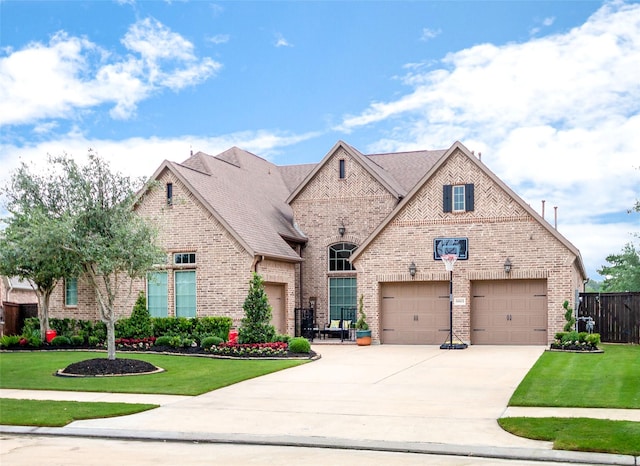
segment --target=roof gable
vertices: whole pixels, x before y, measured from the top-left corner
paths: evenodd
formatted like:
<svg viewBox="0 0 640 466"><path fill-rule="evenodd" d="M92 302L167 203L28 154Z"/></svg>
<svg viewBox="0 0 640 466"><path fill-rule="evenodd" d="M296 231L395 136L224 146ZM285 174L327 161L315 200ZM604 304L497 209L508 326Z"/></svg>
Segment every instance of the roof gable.
<svg viewBox="0 0 640 466"><path fill-rule="evenodd" d="M577 257L580 270L585 277L586 274L580 253L578 249L546 221L509 187L490 170L461 143L457 140L450 148L443 153L422 178L388 216L372 233L358 249L351 255L354 261L368 248L375 239L419 194L425 186L454 154L460 153L481 172L510 197L517 205L518 209L523 210Z"/></svg>
<svg viewBox="0 0 640 466"><path fill-rule="evenodd" d="M287 240L302 242L306 240L293 226L293 215L290 206L284 202L289 191L275 165L250 153L234 147L216 157L199 152L180 164L165 161L154 174L152 179L158 179L164 170L169 170L185 187L224 227L252 256L260 255L290 261L300 261L300 256L288 245Z"/></svg>

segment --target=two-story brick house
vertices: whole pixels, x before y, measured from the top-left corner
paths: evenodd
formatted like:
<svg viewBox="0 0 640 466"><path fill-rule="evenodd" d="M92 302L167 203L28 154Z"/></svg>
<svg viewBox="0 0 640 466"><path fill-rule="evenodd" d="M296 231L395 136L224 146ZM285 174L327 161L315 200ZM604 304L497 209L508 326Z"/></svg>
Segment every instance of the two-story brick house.
<svg viewBox="0 0 640 466"><path fill-rule="evenodd" d="M254 270L263 276L274 313L274 324L281 332L294 333L294 308L314 305L319 326L339 317L341 308L355 307L361 294L375 342L391 344L443 344L449 333L449 275L438 256L452 251L460 255L453 272L454 332L459 339L472 344L547 344L564 325L562 302L566 299L573 303L586 275L579 251L459 142L444 150L365 155L343 142L338 142L318 164L278 166L236 147L214 157L198 152L182 163L164 162L151 177L157 185L142 196L136 210L156 224L169 259L133 287L146 290L152 315L229 315L239 324L251 274ZM118 313L128 316L135 296L127 297ZM91 306L89 300L71 299L78 309ZM75 285L78 295L87 294L80 279ZM55 312L69 313L70 309L61 304ZM69 293L60 289L58 303Z"/></svg>

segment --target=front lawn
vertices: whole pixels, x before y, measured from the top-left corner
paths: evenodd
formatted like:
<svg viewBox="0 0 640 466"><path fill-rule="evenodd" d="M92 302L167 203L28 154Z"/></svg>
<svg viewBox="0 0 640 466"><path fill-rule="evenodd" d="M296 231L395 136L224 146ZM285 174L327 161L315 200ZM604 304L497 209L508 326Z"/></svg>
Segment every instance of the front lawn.
<svg viewBox="0 0 640 466"><path fill-rule="evenodd" d="M510 406L582 407L599 408L640 408L640 346L603 344L604 353L596 354L554 352L545 351L515 391L510 401Z"/></svg>
<svg viewBox="0 0 640 466"><path fill-rule="evenodd" d="M549 407L560 407L640 409L640 346L603 344L604 354L545 352L539 359L515 391L510 401L510 406ZM640 455L640 423L635 422L577 418L529 418L516 417L499 419L499 423L505 430L516 435L537 440L553 441L556 449L613 453L618 454Z"/></svg>
<svg viewBox="0 0 640 466"><path fill-rule="evenodd" d="M159 405L99 402L51 401L12 399L0 398L0 424L5 425L61 427L73 421L77 420L112 417L133 414L158 407Z"/></svg>
<svg viewBox="0 0 640 466"><path fill-rule="evenodd" d="M54 373L74 362L99 357L105 353L85 352L70 352L37 351L33 352L9 352L0 354L0 389L21 389L134 393L184 395L198 395L245 380L302 364L309 361L303 360L216 359L212 358L170 355L117 353L117 357L144 360L164 369L163 373L139 376L75 378L54 376Z"/></svg>
<svg viewBox="0 0 640 466"><path fill-rule="evenodd" d="M515 417L499 419L499 423L502 428L515 435L536 440L552 441L555 449L620 454L640 456L640 422L618 421L584 418L535 418Z"/></svg>

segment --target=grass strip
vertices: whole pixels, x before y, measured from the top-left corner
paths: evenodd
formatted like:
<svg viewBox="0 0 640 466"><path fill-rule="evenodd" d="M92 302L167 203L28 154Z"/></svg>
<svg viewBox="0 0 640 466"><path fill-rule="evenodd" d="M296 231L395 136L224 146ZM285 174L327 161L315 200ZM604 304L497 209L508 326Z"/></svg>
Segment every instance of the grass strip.
<svg viewBox="0 0 640 466"><path fill-rule="evenodd" d="M158 407L154 404L141 404L98 402L50 401L15 399L0 398L0 424L7 425L61 427L77 420L114 417L137 413Z"/></svg>
<svg viewBox="0 0 640 466"><path fill-rule="evenodd" d="M198 395L245 380L306 363L309 360L262 360L258 359L235 360L173 355L118 353L117 358L131 358L143 360L166 370L162 373L147 375L116 377L71 378L55 376L55 372L74 362L99 357L104 353L89 352L45 351L35 352L8 352L0 354L0 389L24 389L157 394L190 395Z"/></svg>
<svg viewBox="0 0 640 466"><path fill-rule="evenodd" d="M514 435L531 439L549 441L553 442L554 449L618 454L640 456L640 422L620 421L585 418L540 418L510 417L497 420L501 427Z"/></svg>
<svg viewBox="0 0 640 466"><path fill-rule="evenodd" d="M511 406L581 407L600 408L640 408L640 345L620 345L606 344L602 346L604 353L594 354L559 352L544 352L517 388L510 401Z"/></svg>

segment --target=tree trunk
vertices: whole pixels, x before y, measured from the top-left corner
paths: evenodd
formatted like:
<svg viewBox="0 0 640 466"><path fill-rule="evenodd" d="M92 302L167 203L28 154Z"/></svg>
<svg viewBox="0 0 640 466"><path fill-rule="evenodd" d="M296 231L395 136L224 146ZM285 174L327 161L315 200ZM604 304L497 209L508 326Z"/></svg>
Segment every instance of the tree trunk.
<svg viewBox="0 0 640 466"><path fill-rule="evenodd" d="M39 290L36 293L38 300L38 316L40 325L40 329L41 337L42 341L46 341L46 332L50 329L49 320L49 308L50 298L52 290L43 291Z"/></svg>
<svg viewBox="0 0 640 466"><path fill-rule="evenodd" d="M107 332L107 352L108 356L107 356L109 360L116 360L115 335L115 322L113 318L106 320Z"/></svg>

